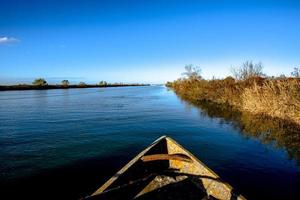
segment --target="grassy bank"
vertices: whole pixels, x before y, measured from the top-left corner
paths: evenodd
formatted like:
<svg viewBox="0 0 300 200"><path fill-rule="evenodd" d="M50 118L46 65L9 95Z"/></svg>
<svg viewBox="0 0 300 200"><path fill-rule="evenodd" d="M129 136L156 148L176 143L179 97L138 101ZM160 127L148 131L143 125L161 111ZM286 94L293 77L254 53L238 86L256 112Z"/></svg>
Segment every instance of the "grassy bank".
<svg viewBox="0 0 300 200"><path fill-rule="evenodd" d="M194 71L190 70L189 74L186 78L182 78L172 82L168 82L166 86L173 88L177 95L188 101L195 102L208 101L219 104L223 104L237 109L241 111L247 111L256 114L261 114L292 121L300 125L300 78L284 77L272 77L262 76L262 73L253 73L238 79L238 78L229 77L222 79L205 80L198 74ZM252 71L246 68L246 71ZM238 74L242 74L240 70Z"/></svg>
<svg viewBox="0 0 300 200"><path fill-rule="evenodd" d="M289 120L285 120L278 118L270 117L266 115L262 114L253 114L249 112L245 111L242 112L232 107L225 104L216 104L211 101L199 102L184 101L189 105L200 108L199 115L203 115L212 118L218 118L221 122L226 124L230 123L234 129L236 129L246 137L255 138L266 144L270 144L274 145L279 148L284 148L287 152L290 159L296 160L298 166L300 166L300 124L295 123Z"/></svg>
<svg viewBox="0 0 300 200"><path fill-rule="evenodd" d="M61 89L80 88L93 88L112 87L119 87L138 86L149 86L149 84L107 84L103 85L95 84L88 84L70 85L27 85L24 84L20 85L0 85L0 91L19 90L35 90L54 89Z"/></svg>

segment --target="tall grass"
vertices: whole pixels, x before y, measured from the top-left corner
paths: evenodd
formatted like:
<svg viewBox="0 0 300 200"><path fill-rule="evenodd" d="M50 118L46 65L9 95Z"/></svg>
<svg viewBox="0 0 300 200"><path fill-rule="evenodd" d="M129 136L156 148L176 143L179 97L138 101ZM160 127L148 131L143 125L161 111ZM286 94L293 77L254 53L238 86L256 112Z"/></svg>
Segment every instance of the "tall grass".
<svg viewBox="0 0 300 200"><path fill-rule="evenodd" d="M286 79L282 80L267 80L260 86L255 83L252 87L246 88L242 94L242 108L251 112L256 113L264 113L268 115L294 121L300 123L300 81L296 79Z"/></svg>
<svg viewBox="0 0 300 200"><path fill-rule="evenodd" d="M224 79L211 80L197 79L179 79L167 85L172 88L173 88L176 93L184 99L191 101L210 101L219 104L224 104L241 110L245 110L255 114L264 114L269 116L293 121L300 124L300 78L271 79L258 77L252 77L245 80L236 80L230 76Z"/></svg>

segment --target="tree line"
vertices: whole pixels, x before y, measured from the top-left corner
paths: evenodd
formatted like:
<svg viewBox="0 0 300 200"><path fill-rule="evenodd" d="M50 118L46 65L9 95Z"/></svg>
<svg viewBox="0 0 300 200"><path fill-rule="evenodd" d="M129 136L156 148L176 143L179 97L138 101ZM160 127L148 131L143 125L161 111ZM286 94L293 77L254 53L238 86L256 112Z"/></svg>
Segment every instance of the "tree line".
<svg viewBox="0 0 300 200"><path fill-rule="evenodd" d="M38 86L46 86L48 85L47 81L43 78L39 78L35 79L32 83L33 85ZM62 80L60 85L64 87L68 87L70 84L69 80ZM106 83L108 82L101 80L103 81L101 81L97 84L95 85L104 86L111 85L111 83ZM84 82L79 82L78 85L81 86L85 86L88 85Z"/></svg>

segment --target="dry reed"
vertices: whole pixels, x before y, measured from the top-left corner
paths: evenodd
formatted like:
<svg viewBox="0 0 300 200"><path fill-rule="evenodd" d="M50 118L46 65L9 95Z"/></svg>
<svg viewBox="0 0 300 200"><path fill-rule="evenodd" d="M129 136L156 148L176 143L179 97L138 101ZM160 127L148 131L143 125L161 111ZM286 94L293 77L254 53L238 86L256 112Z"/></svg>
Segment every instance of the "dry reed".
<svg viewBox="0 0 300 200"><path fill-rule="evenodd" d="M226 104L230 106L257 114L264 114L269 116L293 121L300 124L300 79L294 78L289 78L277 80L278 79L265 79L257 77L255 78L245 80L237 81L230 77L225 79L215 80L206 80L202 79L198 80L180 79L171 83L168 83L168 87L172 87L178 95L187 100L194 101L209 101L220 104Z"/></svg>

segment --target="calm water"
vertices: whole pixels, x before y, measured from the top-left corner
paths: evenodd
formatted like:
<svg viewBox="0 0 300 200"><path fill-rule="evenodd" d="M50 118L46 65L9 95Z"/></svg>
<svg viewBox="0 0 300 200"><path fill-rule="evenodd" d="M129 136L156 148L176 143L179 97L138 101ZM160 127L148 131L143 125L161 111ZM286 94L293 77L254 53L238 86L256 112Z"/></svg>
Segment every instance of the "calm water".
<svg viewBox="0 0 300 200"><path fill-rule="evenodd" d="M87 195L98 187L133 157L161 135L168 135L172 137L193 153L245 196L252 199L257 199L265 197L276 199L284 199L300 197L299 132L290 137L294 138L282 144L274 138L267 142L259 135L249 135L230 120L226 120L221 116L207 114L203 109L192 106L182 101L172 92L161 86L145 87L99 88L86 89L15 91L0 92L0 190L7 199L11 199L21 196L43 199L48 198L61 198L76 199ZM281 140L286 137L281 135Z"/></svg>

